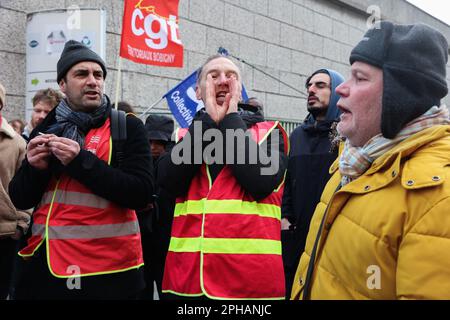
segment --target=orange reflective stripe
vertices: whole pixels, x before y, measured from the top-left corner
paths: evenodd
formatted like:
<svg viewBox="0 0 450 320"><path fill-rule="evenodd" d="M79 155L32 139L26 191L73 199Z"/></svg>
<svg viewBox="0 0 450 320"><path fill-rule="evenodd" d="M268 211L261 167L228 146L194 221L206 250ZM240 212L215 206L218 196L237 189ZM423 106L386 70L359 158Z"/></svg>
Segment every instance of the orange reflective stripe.
<svg viewBox="0 0 450 320"><path fill-rule="evenodd" d="M103 198L93 194L69 191L56 190L54 201L56 203L69 205L73 205L104 209L108 207L110 203L109 201ZM53 190L48 192L44 193L41 203L41 205L50 204L52 200L53 194Z"/></svg>
<svg viewBox="0 0 450 320"><path fill-rule="evenodd" d="M93 225L82 225L60 226L48 226L48 235L50 240L59 239L94 239L114 237L125 236L140 233L138 221L133 221L129 222L117 224ZM45 225L41 224L33 225L32 229L32 233L34 236L39 235L43 235L45 231Z"/></svg>

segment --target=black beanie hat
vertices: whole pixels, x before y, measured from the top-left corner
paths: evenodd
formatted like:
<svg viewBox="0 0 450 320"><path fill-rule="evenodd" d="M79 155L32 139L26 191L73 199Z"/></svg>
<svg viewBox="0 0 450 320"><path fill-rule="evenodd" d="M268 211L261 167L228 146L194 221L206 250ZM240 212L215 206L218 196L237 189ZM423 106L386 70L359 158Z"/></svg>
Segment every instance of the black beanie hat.
<svg viewBox="0 0 450 320"><path fill-rule="evenodd" d="M149 115L145 122L145 126L147 130L147 136L149 140L157 140L169 142L171 139L172 132L174 131L174 123L172 119L166 116L156 115Z"/></svg>
<svg viewBox="0 0 450 320"><path fill-rule="evenodd" d="M101 67L103 71L103 78L106 78L107 71L103 59L93 51L83 44L77 41L73 40L69 40L65 45L64 49L59 60L57 64L57 82L59 83L64 77L71 67L80 62L87 61L92 61L98 63Z"/></svg>
<svg viewBox="0 0 450 320"><path fill-rule="evenodd" d="M350 55L350 65L357 61L364 62L382 69L383 73L383 90L381 124L381 131L383 136L389 139L393 139L407 123L420 116L433 106L440 104L440 100L447 95L446 66L448 59L448 44L444 36L438 31L425 24L403 25L396 25L390 22L382 21L366 32L365 36L353 50Z"/></svg>

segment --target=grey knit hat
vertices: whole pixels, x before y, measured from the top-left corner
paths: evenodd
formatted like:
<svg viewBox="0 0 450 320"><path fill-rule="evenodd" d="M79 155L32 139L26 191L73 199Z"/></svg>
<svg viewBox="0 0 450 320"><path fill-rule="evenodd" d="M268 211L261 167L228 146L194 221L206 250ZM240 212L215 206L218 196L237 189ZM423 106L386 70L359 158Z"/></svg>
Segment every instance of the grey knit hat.
<svg viewBox="0 0 450 320"><path fill-rule="evenodd" d="M57 82L59 83L64 76L65 76L72 66L80 62L86 61L90 61L98 63L101 67L103 71L103 78L106 78L107 71L106 68L105 63L102 58L93 51L83 44L77 41L73 40L69 40L65 45L64 49L59 60L57 64Z"/></svg>
<svg viewBox="0 0 450 320"><path fill-rule="evenodd" d="M434 105L439 105L441 99L447 95L446 66L448 59L448 42L440 32L425 24L403 25L396 25L390 22L382 21L366 32L365 36L353 50L350 55L350 65L357 61L364 62L382 69L383 73L383 91L381 125L381 131L383 136L390 139L394 138L407 123L420 116Z"/></svg>

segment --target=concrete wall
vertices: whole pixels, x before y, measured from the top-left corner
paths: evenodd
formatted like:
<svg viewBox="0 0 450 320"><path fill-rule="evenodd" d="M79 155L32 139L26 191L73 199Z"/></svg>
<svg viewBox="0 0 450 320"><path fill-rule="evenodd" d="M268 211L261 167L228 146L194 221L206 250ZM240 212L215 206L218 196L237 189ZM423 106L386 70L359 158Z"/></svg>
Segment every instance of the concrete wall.
<svg viewBox="0 0 450 320"><path fill-rule="evenodd" d="M371 0L363 1L339 0L180 0L179 9L181 39L185 48L185 64L183 68L164 68L142 65L124 60L121 78L122 88L120 98L138 107L136 111L141 112L199 66L207 56L215 53L220 46L225 47L229 52L261 70L297 88L302 92L291 89L283 84L240 62L243 73L243 80L250 96L258 96L264 103L267 117L290 121L301 121L305 115L304 83L308 75L318 68L326 67L334 69L347 76L349 71L348 58L352 47L359 41L366 30L369 15L365 12L370 5L377 5L380 9L381 16L400 23L411 23L422 21L432 25L442 31L450 40L450 27L416 8L405 1ZM8 108L2 112L7 118L24 117L25 91L25 37L26 13L45 9L60 8L76 5L83 7L107 9L107 55L108 75L106 83L106 92L113 100L117 73L123 6L123 1L115 0L0 0L0 80L7 89ZM153 110L159 112L168 112L164 101ZM450 104L448 96L445 101ZM450 64L447 70L450 75Z"/></svg>

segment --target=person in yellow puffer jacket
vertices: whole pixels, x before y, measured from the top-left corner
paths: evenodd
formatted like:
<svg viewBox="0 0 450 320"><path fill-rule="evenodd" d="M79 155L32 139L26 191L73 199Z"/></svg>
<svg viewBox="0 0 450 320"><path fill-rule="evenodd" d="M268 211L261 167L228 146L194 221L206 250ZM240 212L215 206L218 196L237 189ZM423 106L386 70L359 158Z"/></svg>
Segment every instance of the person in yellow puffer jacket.
<svg viewBox="0 0 450 320"><path fill-rule="evenodd" d="M341 97L337 104L343 114L337 128L340 135L345 138L345 145L341 155L329 170L334 174L325 188L312 220L306 244L294 280L291 299L450 299L450 140L449 111L440 101L448 93L446 71L448 43L441 33L424 24L398 25L383 20L369 30L350 54L351 77L335 90Z"/></svg>

